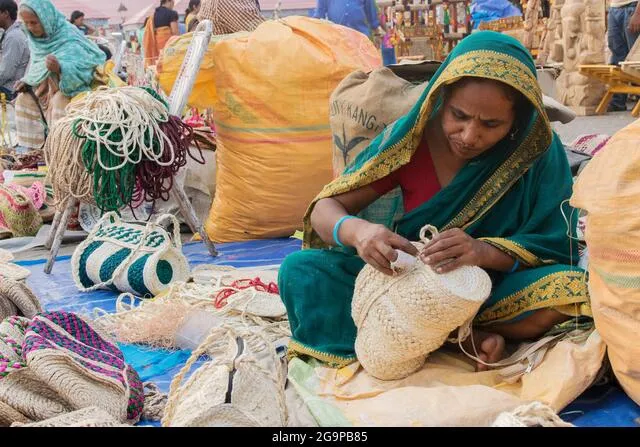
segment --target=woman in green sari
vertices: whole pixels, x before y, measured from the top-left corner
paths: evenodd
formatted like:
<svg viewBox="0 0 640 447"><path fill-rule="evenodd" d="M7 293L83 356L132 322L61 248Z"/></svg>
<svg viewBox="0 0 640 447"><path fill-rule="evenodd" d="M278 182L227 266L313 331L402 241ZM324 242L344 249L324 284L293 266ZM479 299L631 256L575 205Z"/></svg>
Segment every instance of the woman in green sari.
<svg viewBox="0 0 640 447"><path fill-rule="evenodd" d="M327 186L313 202L305 218L304 250L288 257L281 267L279 281L281 294L288 311L292 331L291 354L311 356L338 368L356 360L354 347L357 331L351 316L351 304L356 277L366 263L389 275L392 263L397 259L397 249L413 254L442 274L465 265L478 265L489 272L493 281L492 296L477 315L473 337L483 363L494 363L502 358L506 339L525 340L538 338L573 317L590 316L584 272L572 266L578 262L577 246L568 235L575 233L576 222L566 204L572 192L572 177L564 149L551 127L543 106L534 63L528 51L514 38L488 31L475 33L461 42L450 54L411 111L386 129L364 150L339 178ZM411 243L427 223L438 227L440 234L419 254ZM487 369L482 362L477 369ZM397 198L403 199L399 208Z"/></svg>

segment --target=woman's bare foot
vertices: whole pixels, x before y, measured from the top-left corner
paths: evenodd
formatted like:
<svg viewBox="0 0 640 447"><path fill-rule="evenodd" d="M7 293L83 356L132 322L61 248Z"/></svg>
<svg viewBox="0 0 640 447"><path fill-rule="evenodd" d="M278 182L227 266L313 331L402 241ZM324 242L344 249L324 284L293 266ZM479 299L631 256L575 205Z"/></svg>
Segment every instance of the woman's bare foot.
<svg viewBox="0 0 640 447"><path fill-rule="evenodd" d="M466 352L472 355L476 355L474 351L474 344L477 351L477 356L480 359L485 363L490 363L488 364L499 362L503 358L505 347L505 340L501 335L474 330L472 334L473 340L469 338L462 344ZM477 364L477 371L480 372L486 371L491 368L479 362Z"/></svg>

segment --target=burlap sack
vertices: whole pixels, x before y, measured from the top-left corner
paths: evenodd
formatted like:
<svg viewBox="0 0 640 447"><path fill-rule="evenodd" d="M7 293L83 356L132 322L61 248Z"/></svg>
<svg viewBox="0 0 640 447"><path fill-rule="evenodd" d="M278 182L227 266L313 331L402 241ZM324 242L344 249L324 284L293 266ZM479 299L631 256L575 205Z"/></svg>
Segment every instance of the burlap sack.
<svg viewBox="0 0 640 447"><path fill-rule="evenodd" d="M638 206L640 199L640 182L637 175L640 170L640 152L636 149L640 143L640 121L637 121L616 134L585 168L575 184L571 205L587 211L585 239L589 250L589 288L595 324L607 345L610 362L619 381L630 397L640 404L640 344L637 339L640 331L640 221Z"/></svg>
<svg viewBox="0 0 640 447"><path fill-rule="evenodd" d="M339 85L331 96L330 111L330 120L334 143L333 156L334 177L339 176L343 171L369 143L389 125L402 116L409 112L416 103L426 87L427 83L416 85L404 80L393 73L389 68L383 67L368 73L357 71L346 77Z"/></svg>

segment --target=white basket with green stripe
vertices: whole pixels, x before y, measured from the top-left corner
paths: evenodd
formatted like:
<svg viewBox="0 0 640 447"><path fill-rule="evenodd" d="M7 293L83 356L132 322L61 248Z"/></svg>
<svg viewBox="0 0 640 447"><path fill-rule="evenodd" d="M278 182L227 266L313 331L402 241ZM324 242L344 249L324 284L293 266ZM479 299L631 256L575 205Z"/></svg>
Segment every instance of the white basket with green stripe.
<svg viewBox="0 0 640 447"><path fill-rule="evenodd" d="M81 291L88 292L100 289L113 290L143 297L155 296L162 292L173 282L187 280L189 273L188 263L182 252L179 221L172 215L163 215L154 222L145 224L140 222L127 223L122 221L116 213L107 213L96 225L86 240L75 251L72 258L72 271L74 280ZM168 218L173 224L173 238L160 224Z"/></svg>

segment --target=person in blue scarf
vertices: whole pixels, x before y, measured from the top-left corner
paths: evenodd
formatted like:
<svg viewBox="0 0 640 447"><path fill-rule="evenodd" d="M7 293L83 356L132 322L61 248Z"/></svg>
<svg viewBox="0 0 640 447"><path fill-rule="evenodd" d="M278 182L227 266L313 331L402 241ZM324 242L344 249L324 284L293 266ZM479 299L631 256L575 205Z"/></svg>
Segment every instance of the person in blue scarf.
<svg viewBox="0 0 640 447"><path fill-rule="evenodd" d="M464 266L478 266L489 272L493 283L492 294L475 319L473 340L479 351L479 371L504 357L505 340L534 340L552 331L570 331L577 322L592 325L585 273L575 266L579 261L577 246L568 235L576 233L577 217L566 203L572 192L572 176L563 146L551 128L544 106L532 55L514 38L487 30L472 34L457 45L432 79L411 111L384 130L312 203L304 221L304 249L286 258L279 272L279 290L287 309L292 332L290 356L309 356L339 368L356 360L355 345L357 330L350 313L356 278L366 263L386 274L393 274L391 265L401 249L443 274ZM421 228L433 224L440 232L420 254L410 241L418 241Z"/></svg>
<svg viewBox="0 0 640 447"><path fill-rule="evenodd" d="M29 43L31 54L31 63L25 76L17 86L17 90L21 92L16 101L16 121L19 145L29 148L40 148L44 143L46 125L50 126L64 114L64 109L70 100L77 95L90 90L95 78L96 69L104 65L106 60L105 53L94 43L85 37L81 30L66 20L65 16L48 0L23 0L20 5L19 12Z"/></svg>

